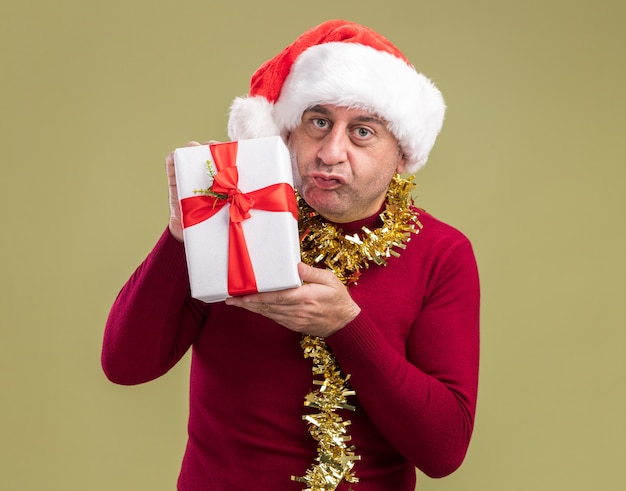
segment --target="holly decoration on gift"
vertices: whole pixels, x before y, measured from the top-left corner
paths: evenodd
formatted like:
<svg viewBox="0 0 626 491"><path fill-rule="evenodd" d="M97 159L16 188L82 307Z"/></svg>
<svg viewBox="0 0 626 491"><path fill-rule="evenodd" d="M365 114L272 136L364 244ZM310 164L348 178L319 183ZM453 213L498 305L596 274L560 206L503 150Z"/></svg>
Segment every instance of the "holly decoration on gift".
<svg viewBox="0 0 626 491"><path fill-rule="evenodd" d="M194 194L201 194L214 197L217 199L228 199L228 195L224 194L218 193L212 190L212 186L204 189L193 189ZM207 171L213 182L216 174L216 171L213 166L211 160L207 160L206 163Z"/></svg>

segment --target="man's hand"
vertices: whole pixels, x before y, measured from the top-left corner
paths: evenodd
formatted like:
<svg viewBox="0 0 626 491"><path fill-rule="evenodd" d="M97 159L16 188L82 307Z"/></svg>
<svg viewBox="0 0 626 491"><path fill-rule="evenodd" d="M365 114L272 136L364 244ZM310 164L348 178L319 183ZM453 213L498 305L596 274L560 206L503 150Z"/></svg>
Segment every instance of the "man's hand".
<svg viewBox="0 0 626 491"><path fill-rule="evenodd" d="M323 337L327 337L341 329L358 315L361 309L352 299L346 287L330 271L316 268L300 263L298 267L299 273L304 285L297 288L274 292L257 293L238 297L227 298L226 304L241 307L253 312L261 314L290 329L299 333Z"/></svg>
<svg viewBox="0 0 626 491"><path fill-rule="evenodd" d="M179 199L178 197L174 159L174 150L167 155L165 160L166 172L168 181L169 195L169 205L170 211L169 228L170 232L178 241L183 242L182 220L181 222ZM202 145L196 141L192 141L186 144L186 147ZM204 145L218 143L218 141L212 141L205 142Z"/></svg>

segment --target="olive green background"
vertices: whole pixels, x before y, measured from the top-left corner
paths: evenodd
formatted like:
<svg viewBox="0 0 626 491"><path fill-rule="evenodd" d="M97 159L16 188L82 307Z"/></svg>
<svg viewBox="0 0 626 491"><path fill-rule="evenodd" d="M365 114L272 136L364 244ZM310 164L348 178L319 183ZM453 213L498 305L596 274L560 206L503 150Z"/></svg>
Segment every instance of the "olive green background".
<svg viewBox="0 0 626 491"><path fill-rule="evenodd" d="M137 387L118 387L106 381L99 364L102 331L109 308L121 286L150 249L166 225L168 213L163 161L168 151L193 139L225 139L226 112L233 97L246 93L250 73L306 29L330 17L345 18L367 24L389 37L443 92L449 108L444 129L426 167L418 175L417 204L466 232L475 245L483 288L481 385L475 435L463 467L450 477L434 481L420 474L417 488L424 491L624 490L626 387L625 251L626 63L626 3L620 0L338 1L153 1L3 0L0 18L1 62L0 118L2 198L0 361L0 489L11 491L173 491L185 442L188 358L162 379Z"/></svg>

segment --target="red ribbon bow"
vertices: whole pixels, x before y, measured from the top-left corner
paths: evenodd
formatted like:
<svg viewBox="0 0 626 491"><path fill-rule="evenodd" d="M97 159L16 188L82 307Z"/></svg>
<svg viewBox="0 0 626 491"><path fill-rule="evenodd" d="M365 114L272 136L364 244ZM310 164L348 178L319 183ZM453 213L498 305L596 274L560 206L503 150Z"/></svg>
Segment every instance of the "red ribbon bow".
<svg viewBox="0 0 626 491"><path fill-rule="evenodd" d="M276 212L288 211L298 220L298 211L293 187L286 183L278 183L247 193L242 193L238 186L238 170L236 166L237 142L230 142L209 145L217 171L210 189L226 198L203 195L180 199L182 227L187 228L202 222L212 217L227 204L230 204L229 244L228 253L228 294L234 296L257 292L256 280L249 255L242 226L242 222L250 217L249 209L257 209Z"/></svg>

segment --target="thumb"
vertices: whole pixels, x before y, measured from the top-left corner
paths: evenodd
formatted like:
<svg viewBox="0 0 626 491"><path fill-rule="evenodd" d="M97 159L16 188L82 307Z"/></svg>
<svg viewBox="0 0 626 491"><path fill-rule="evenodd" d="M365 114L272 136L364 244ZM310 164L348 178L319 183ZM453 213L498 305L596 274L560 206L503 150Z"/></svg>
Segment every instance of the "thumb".
<svg viewBox="0 0 626 491"><path fill-rule="evenodd" d="M333 279L336 279L333 273L327 270L313 267L300 262L298 265L298 272L301 279L304 283L323 284L329 285L332 284Z"/></svg>

